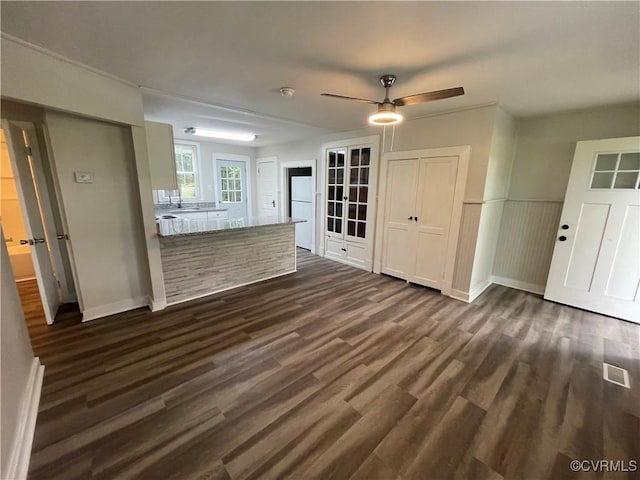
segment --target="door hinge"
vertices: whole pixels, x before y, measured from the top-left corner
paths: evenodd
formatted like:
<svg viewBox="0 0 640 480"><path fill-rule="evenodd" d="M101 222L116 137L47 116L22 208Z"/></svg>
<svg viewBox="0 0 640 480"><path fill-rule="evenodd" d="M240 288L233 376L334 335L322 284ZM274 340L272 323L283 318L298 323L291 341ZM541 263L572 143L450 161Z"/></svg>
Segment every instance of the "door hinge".
<svg viewBox="0 0 640 480"><path fill-rule="evenodd" d="M30 146L26 145L25 144L25 149L26 155L31 156L32 156L32 150Z"/></svg>

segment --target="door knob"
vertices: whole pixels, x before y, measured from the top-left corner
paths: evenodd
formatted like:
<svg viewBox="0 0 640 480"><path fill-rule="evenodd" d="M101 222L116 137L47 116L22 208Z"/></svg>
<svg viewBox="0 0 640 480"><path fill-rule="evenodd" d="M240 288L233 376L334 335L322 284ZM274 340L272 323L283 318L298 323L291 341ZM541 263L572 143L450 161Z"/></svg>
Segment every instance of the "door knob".
<svg viewBox="0 0 640 480"><path fill-rule="evenodd" d="M559 237L558 240L563 242L567 240L567 237L563 235Z"/></svg>
<svg viewBox="0 0 640 480"><path fill-rule="evenodd" d="M35 238L34 241L36 243L45 243L45 238Z"/></svg>
<svg viewBox="0 0 640 480"><path fill-rule="evenodd" d="M27 245L25 244L33 245L34 243L34 241L30 239L26 240L24 239L22 239L19 241L20 245Z"/></svg>
<svg viewBox="0 0 640 480"><path fill-rule="evenodd" d="M418 221L418 217L416 217L418 216L414 217L414 220L417 222Z"/></svg>
<svg viewBox="0 0 640 480"><path fill-rule="evenodd" d="M568 230L569 229L569 225L565 224L564 223L561 227L561 229L566 230Z"/></svg>
<svg viewBox="0 0 640 480"><path fill-rule="evenodd" d="M272 200L272 206L275 207L276 206L275 201L276 200Z"/></svg>
<svg viewBox="0 0 640 480"><path fill-rule="evenodd" d="M413 220L413 216L409 216L411 217L408 217L408 220Z"/></svg>
<svg viewBox="0 0 640 480"><path fill-rule="evenodd" d="M68 235L64 234L59 234L55 237L57 237L57 239L62 240L68 240Z"/></svg>

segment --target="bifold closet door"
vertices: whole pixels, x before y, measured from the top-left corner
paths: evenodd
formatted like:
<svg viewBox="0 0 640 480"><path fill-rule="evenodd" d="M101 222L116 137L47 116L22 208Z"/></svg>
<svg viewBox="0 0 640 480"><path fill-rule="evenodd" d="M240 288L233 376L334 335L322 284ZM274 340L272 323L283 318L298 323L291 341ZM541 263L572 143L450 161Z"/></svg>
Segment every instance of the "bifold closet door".
<svg viewBox="0 0 640 480"><path fill-rule="evenodd" d="M415 255L414 268L409 281L434 288L442 289L452 213L456 179L458 157L433 157L420 159L419 176L416 207L414 217L415 223L414 244L413 249Z"/></svg>
<svg viewBox="0 0 640 480"><path fill-rule="evenodd" d="M401 278L408 279L413 268L412 264L415 258L412 234L415 227L413 217L415 208L418 183L418 169L419 165L417 159L389 161L388 171L386 203L383 259L381 272Z"/></svg>

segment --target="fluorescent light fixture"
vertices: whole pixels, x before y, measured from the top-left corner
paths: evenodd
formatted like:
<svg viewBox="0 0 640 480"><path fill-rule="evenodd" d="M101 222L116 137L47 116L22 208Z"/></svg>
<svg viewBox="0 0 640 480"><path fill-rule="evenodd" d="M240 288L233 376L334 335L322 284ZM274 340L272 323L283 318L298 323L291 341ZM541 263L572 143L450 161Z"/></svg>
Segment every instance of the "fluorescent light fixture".
<svg viewBox="0 0 640 480"><path fill-rule="evenodd" d="M185 133L194 134L192 135L211 138L231 140L247 142L253 141L257 138L255 134L238 133L221 131L211 130L199 128L190 127L185 129Z"/></svg>
<svg viewBox="0 0 640 480"><path fill-rule="evenodd" d="M368 117L369 123L375 125L393 125L399 123L403 120L403 116L398 113L390 111L380 111Z"/></svg>

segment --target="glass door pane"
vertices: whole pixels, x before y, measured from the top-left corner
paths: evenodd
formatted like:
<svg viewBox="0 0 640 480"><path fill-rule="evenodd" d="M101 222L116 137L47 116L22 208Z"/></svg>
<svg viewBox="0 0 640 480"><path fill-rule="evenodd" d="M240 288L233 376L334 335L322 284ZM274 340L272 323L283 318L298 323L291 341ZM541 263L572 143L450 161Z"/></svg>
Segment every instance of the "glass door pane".
<svg viewBox="0 0 640 480"><path fill-rule="evenodd" d="M343 230L343 210L345 189L344 188L346 160L347 153L345 149L336 149L328 152L327 165L327 212L326 227L328 232L338 234L342 234Z"/></svg>
<svg viewBox="0 0 640 480"><path fill-rule="evenodd" d="M347 235L352 237L365 239L366 235L367 209L371 148L355 148L350 150L349 169L349 189L348 204Z"/></svg>

